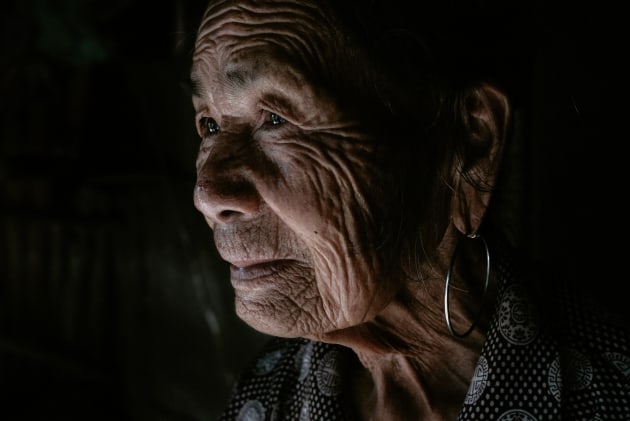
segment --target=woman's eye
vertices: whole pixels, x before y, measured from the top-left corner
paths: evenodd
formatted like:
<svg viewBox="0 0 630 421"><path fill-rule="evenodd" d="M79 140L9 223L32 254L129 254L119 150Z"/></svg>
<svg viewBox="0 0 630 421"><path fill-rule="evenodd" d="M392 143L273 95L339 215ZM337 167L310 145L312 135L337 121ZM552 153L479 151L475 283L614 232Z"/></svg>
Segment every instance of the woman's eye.
<svg viewBox="0 0 630 421"><path fill-rule="evenodd" d="M218 124L213 118L209 117L205 117L201 119L201 125L206 134L210 135L214 135L220 131L220 128Z"/></svg>
<svg viewBox="0 0 630 421"><path fill-rule="evenodd" d="M279 125L287 122L286 121L283 117L282 117L277 114L273 113L270 113L269 120L272 125Z"/></svg>

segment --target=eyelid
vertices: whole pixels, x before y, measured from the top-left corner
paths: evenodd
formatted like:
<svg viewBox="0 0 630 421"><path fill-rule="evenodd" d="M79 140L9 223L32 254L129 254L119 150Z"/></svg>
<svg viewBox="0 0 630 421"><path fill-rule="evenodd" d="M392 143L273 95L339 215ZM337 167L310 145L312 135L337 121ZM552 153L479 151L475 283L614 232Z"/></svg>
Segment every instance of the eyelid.
<svg viewBox="0 0 630 421"><path fill-rule="evenodd" d="M273 113L278 115L282 117L288 121L293 121L293 108L294 104L287 98L277 95L263 94L259 99L257 104L260 110L266 113Z"/></svg>
<svg viewBox="0 0 630 421"><path fill-rule="evenodd" d="M195 114L195 127L197 132L199 136L203 138L204 137L203 128L203 120L207 115L205 111L203 110L197 110Z"/></svg>
<svg viewBox="0 0 630 421"><path fill-rule="evenodd" d="M195 118L195 123L197 134L202 138L206 137L203 129L203 116L197 116L196 120Z"/></svg>
<svg viewBox="0 0 630 421"><path fill-rule="evenodd" d="M289 119L283 113L275 111L266 108L262 109L261 116L262 120L260 126L266 126L277 127L289 123L291 123ZM283 121L275 124L272 121L274 115Z"/></svg>

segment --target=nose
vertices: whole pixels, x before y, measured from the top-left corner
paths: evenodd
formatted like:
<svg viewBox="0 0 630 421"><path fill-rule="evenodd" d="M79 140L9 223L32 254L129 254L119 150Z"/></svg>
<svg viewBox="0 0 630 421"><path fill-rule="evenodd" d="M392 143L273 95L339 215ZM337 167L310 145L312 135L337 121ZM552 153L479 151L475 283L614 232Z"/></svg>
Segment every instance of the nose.
<svg viewBox="0 0 630 421"><path fill-rule="evenodd" d="M197 168L197 179L193 196L195 206L206 218L211 225L235 223L239 221L254 219L260 211L262 205L262 201L252 176L253 170L250 161L242 151L226 151L216 147L209 151L202 149L199 154Z"/></svg>

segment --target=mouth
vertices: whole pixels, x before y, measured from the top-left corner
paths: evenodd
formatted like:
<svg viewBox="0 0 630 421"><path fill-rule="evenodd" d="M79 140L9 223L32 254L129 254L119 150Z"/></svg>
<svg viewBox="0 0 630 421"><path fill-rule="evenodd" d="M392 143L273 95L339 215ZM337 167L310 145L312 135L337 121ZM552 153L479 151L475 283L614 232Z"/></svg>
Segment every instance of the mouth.
<svg viewBox="0 0 630 421"><path fill-rule="evenodd" d="M254 261L232 262L230 266L230 275L232 286L236 289L241 290L254 291L266 288L274 284L274 280L278 277L280 272L285 271L292 261L287 260L272 260L270 261Z"/></svg>

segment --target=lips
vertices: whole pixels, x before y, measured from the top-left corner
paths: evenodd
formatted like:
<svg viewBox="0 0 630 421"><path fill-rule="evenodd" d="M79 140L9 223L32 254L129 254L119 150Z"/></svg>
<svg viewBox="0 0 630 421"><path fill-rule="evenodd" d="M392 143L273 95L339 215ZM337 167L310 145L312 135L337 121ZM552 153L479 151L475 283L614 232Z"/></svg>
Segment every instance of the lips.
<svg viewBox="0 0 630 421"><path fill-rule="evenodd" d="M231 281L232 285L235 289L252 291L262 289L271 285L279 273L286 269L291 262L287 260L272 260L274 261L239 262L235 262L230 265Z"/></svg>
<svg viewBox="0 0 630 421"><path fill-rule="evenodd" d="M275 271L274 267L281 261L275 260L274 261L244 262L240 262L232 263L230 267L232 276L242 280L248 280L255 279L262 276L267 276Z"/></svg>

